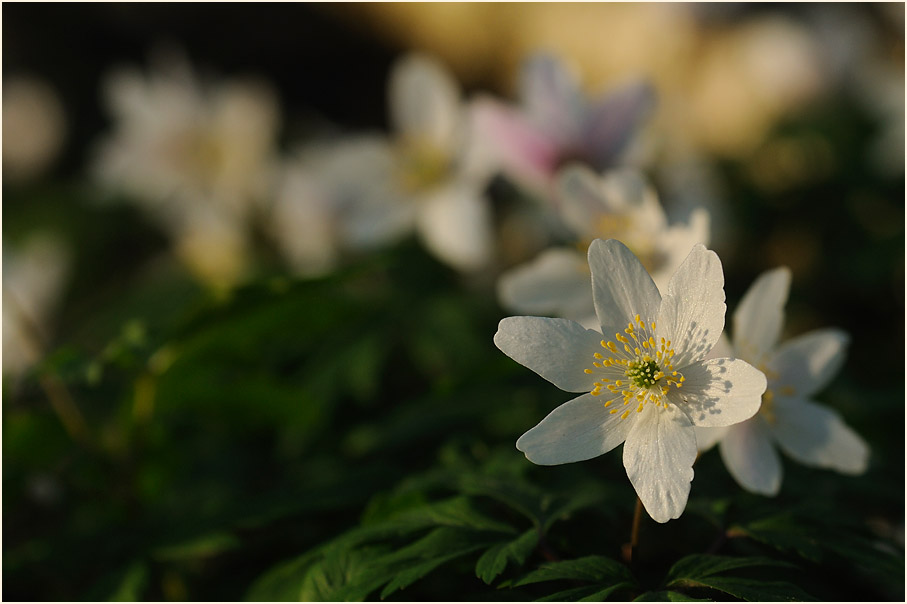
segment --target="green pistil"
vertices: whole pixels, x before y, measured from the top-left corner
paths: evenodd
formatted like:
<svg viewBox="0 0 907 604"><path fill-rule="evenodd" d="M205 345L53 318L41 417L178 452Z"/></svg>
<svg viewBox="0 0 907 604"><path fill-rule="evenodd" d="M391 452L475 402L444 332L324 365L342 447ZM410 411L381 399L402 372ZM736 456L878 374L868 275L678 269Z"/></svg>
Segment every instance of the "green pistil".
<svg viewBox="0 0 907 604"><path fill-rule="evenodd" d="M660 369L654 360L649 359L638 361L631 361L628 365L626 373L627 378L636 386L640 388L648 388L655 385L657 378L655 376L660 373Z"/></svg>

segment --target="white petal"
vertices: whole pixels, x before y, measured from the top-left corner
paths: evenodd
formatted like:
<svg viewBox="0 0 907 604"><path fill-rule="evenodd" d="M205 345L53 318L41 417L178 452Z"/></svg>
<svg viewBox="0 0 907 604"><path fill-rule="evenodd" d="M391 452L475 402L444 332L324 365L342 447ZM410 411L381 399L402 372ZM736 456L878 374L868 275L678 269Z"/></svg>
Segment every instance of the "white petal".
<svg viewBox="0 0 907 604"><path fill-rule="evenodd" d="M844 361L849 335L839 329L827 328L813 331L787 341L777 349L768 364L769 371L773 373L773 389L791 386L799 397L810 396L825 387L839 370Z"/></svg>
<svg viewBox="0 0 907 604"><path fill-rule="evenodd" d="M438 190L426 198L419 201L421 205L417 221L419 231L427 247L440 259L461 270L474 270L487 264L492 254L492 218L488 201L477 187L468 182L458 182Z"/></svg>
<svg viewBox="0 0 907 604"><path fill-rule="evenodd" d="M395 155L385 136L362 135L324 144L312 144L303 149L300 162L324 192L325 201L336 218L339 242L345 247L358 250L371 249L397 239L411 231L415 218L415 207L411 200L399 192L395 177Z"/></svg>
<svg viewBox="0 0 907 604"><path fill-rule="evenodd" d="M594 386L595 378L585 373L583 369L592 368L593 354L600 350L601 333L586 329L574 321L539 317L508 317L500 321L494 340L497 347L514 360L534 371L563 390L570 392L590 392Z"/></svg>
<svg viewBox="0 0 907 604"><path fill-rule="evenodd" d="M729 429L729 427L706 427L694 426L697 443L697 447L700 453L704 452L710 449L724 437Z"/></svg>
<svg viewBox="0 0 907 604"><path fill-rule="evenodd" d="M586 260L577 250L555 248L547 250L530 262L505 272L499 279L497 286L499 299L504 306L516 312L537 315L549 314L576 320L594 315L594 307L592 299L591 278Z"/></svg>
<svg viewBox="0 0 907 604"><path fill-rule="evenodd" d="M442 150L452 151L456 143L457 131L463 118L460 107L459 88L453 77L442 64L432 57L413 52L399 60L392 69L389 86L389 106L394 127L404 138L428 142Z"/></svg>
<svg viewBox="0 0 907 604"><path fill-rule="evenodd" d="M727 332L723 332L713 348L706 357L706 360L724 358L735 358L736 356L732 345L727 335Z"/></svg>
<svg viewBox="0 0 907 604"><path fill-rule="evenodd" d="M869 449L865 441L848 426L834 410L807 400L787 399L777 399L775 410L776 421L770 427L778 443L787 454L802 464L830 469L849 474L861 474L867 469Z"/></svg>
<svg viewBox="0 0 907 604"><path fill-rule="evenodd" d="M782 477L782 469L779 457L773 446L770 434L761 415L744 422L730 427L719 445L719 451L726 467L737 482L748 491L768 496L775 496L780 488Z"/></svg>
<svg viewBox="0 0 907 604"><path fill-rule="evenodd" d="M649 405L638 416L625 442L623 454L623 459L627 474L646 510L653 519L661 523L680 516L685 507L694 473L692 468L697 452L695 432L687 417L671 405L666 409Z"/></svg>
<svg viewBox="0 0 907 604"><path fill-rule="evenodd" d="M560 209L564 222L579 236L598 235L600 219L604 214L608 214L623 209L610 207L603 194L598 176L584 164L577 164L573 163L566 166L558 171L555 177L556 195L561 204Z"/></svg>
<svg viewBox="0 0 907 604"><path fill-rule="evenodd" d="M555 409L536 426L521 436L516 445L518 450L522 451L531 462L541 465L554 465L585 460L598 456L611 450L621 444L625 439L635 420L631 417L621 421L620 414L612 414L604 406L603 397L585 394L563 404Z"/></svg>
<svg viewBox="0 0 907 604"><path fill-rule="evenodd" d="M742 298L733 316L733 340L738 357L757 364L763 362L766 355L775 347L782 329L784 317L784 307L788 298L791 273L787 267L780 267L764 273L757 278Z"/></svg>
<svg viewBox="0 0 907 604"><path fill-rule="evenodd" d="M578 140L582 134L581 118L584 112L584 100L581 93L576 75L556 56L544 53L538 53L527 60L523 67L521 86L521 96L528 113L532 120L563 141Z"/></svg>
<svg viewBox="0 0 907 604"><path fill-rule="evenodd" d="M683 367L704 358L713 348L723 330L726 306L725 307L724 279L721 264L718 255L698 243L671 278L667 294L663 297L657 320L657 334L671 341L675 354L673 361L674 367Z"/></svg>
<svg viewBox="0 0 907 604"><path fill-rule="evenodd" d="M593 296L596 312L602 326L602 333L607 337L613 337L614 332L622 332L638 313L646 323L650 323L657 314L661 297L657 288L651 278L635 255L621 242L611 239L604 241L597 239L590 245L588 256L592 277Z"/></svg>
<svg viewBox="0 0 907 604"><path fill-rule="evenodd" d="M661 259L652 272L652 276L661 291L666 291L672 276L681 265L696 244L700 243L707 246L710 240L709 232L711 219L708 211L703 208L697 208L691 213L687 224L676 224L667 229L658 236L657 254Z"/></svg>
<svg viewBox="0 0 907 604"><path fill-rule="evenodd" d="M641 124L651 115L656 99L655 89L650 82L634 82L614 91L610 91L586 111L583 132L584 139L593 156L594 165L600 169L614 164L638 130Z"/></svg>
<svg viewBox="0 0 907 604"><path fill-rule="evenodd" d="M604 173L600 181L601 194L604 198L606 206L613 211L627 213L633 229L642 233L662 235L667 225L667 217L655 191L648 182L641 171L630 168L610 169ZM684 258L690 251L686 250ZM651 245L650 241L645 243Z"/></svg>
<svg viewBox="0 0 907 604"><path fill-rule="evenodd" d="M671 387L668 398L687 414L694 425L709 427L727 426L747 420L757 412L761 404L761 396L765 391L767 383L764 374L744 361L737 359L722 358L704 361L682 368L682 374L685 379L680 388Z"/></svg>

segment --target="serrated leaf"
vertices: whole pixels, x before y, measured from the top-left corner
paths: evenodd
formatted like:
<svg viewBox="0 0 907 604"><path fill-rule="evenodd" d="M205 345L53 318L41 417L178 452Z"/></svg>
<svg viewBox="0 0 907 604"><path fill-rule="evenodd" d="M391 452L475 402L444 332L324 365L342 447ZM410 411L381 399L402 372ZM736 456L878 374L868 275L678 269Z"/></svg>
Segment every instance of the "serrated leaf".
<svg viewBox="0 0 907 604"><path fill-rule="evenodd" d="M466 528L483 531L489 531L509 533L517 532L511 525L495 520L485 515L477 509L473 501L467 497L455 497L433 504L413 508L389 519L388 524L400 530L415 530L431 526L444 526Z"/></svg>
<svg viewBox="0 0 907 604"><path fill-rule="evenodd" d="M731 570L750 567L771 566L795 568L795 566L787 562L764 557L738 557L703 554L695 554L684 557L673 565L666 576L668 581L679 578L693 579L713 575Z"/></svg>
<svg viewBox="0 0 907 604"><path fill-rule="evenodd" d="M745 600L808 600L813 599L798 587L786 581L765 580L727 576L721 574L732 570L761 567L770 567L797 568L790 563L763 557L736 557L701 554L686 556L671 567L666 580L666 587L709 587Z"/></svg>
<svg viewBox="0 0 907 604"><path fill-rule="evenodd" d="M612 594L621 589L632 589L636 585L632 583L626 582L603 588L599 585L590 585L563 590L535 600L540 602L557 601L604 601Z"/></svg>
<svg viewBox="0 0 907 604"><path fill-rule="evenodd" d="M406 568L395 576L394 579L385 586L380 595L382 600L398 589L404 589L430 572L439 566L451 560L480 549L483 545L478 545L461 548L461 549L433 559L411 565Z"/></svg>
<svg viewBox="0 0 907 604"><path fill-rule="evenodd" d="M364 547L354 550L343 550L330 552L309 567L302 579L297 600L304 601L362 600L385 581L370 575L364 578L374 566L374 562L389 550L385 547ZM345 590L348 595L342 597L338 595Z"/></svg>
<svg viewBox="0 0 907 604"><path fill-rule="evenodd" d="M538 533L534 528L528 530L515 539L508 542L495 545L484 553L476 563L476 576L482 579L488 585L506 569L508 563L512 561L520 567L538 543Z"/></svg>
<svg viewBox="0 0 907 604"><path fill-rule="evenodd" d="M731 532L745 535L781 551L785 552L794 551L802 557L813 562L821 562L823 556L822 549L814 535L808 534L804 531L804 524L789 514L785 513L751 522L743 526L735 526L731 528Z"/></svg>
<svg viewBox="0 0 907 604"><path fill-rule="evenodd" d="M624 582L634 582L632 575L627 567L613 559L601 556L588 556L577 559L545 563L538 569L521 578L514 586L519 586L541 582L565 579L614 584Z"/></svg>
<svg viewBox="0 0 907 604"><path fill-rule="evenodd" d="M487 547L494 542L488 533L464 530L450 527L440 527L432 531L417 541L395 551L387 551L372 557L365 566L360 566L361 572L347 573L343 586L319 599L342 600L359 600L367 598L371 592L386 583L382 598L391 592L408 586L445 562Z"/></svg>
<svg viewBox="0 0 907 604"><path fill-rule="evenodd" d="M666 590L664 591L653 591L645 592L632 601L655 601L662 602L666 601L693 602L707 602L713 600L693 598L677 591Z"/></svg>
<svg viewBox="0 0 907 604"><path fill-rule="evenodd" d="M536 487L520 480L471 474L460 478L460 488L468 494L488 496L511 507L526 517L545 534L556 521L565 517L574 511L600 503L604 497L604 491L583 490L580 494L569 497L554 497L544 493Z"/></svg>
<svg viewBox="0 0 907 604"><path fill-rule="evenodd" d="M697 580L680 579L670 583L668 587L707 587L715 589L746 601L814 601L815 599L800 588L790 582L769 580L716 576L710 576Z"/></svg>

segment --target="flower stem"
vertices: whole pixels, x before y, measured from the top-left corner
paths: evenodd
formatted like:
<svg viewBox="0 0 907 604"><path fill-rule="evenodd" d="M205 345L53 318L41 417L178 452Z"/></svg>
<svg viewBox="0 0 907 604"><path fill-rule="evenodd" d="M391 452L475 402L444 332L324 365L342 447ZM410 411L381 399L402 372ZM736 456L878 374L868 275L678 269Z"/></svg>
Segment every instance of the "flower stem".
<svg viewBox="0 0 907 604"><path fill-rule="evenodd" d="M637 497L631 531L630 543L624 546L623 554L625 559L628 564L633 563L634 555L638 547L639 539L639 529L641 521L643 505L638 496Z"/></svg>

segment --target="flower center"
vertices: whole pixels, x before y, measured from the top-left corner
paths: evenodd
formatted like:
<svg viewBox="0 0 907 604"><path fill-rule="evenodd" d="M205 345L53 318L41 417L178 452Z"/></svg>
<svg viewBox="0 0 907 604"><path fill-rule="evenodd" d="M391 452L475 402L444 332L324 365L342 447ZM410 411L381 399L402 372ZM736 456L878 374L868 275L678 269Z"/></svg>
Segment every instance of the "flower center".
<svg viewBox="0 0 907 604"><path fill-rule="evenodd" d="M597 238L604 239L617 239L623 242L637 257L650 274L662 268L668 257L655 245L652 233L639 224L630 213L619 214L615 213L603 213L598 216L591 229L579 237L575 244L584 257L592 241Z"/></svg>
<svg viewBox="0 0 907 604"><path fill-rule="evenodd" d="M775 424L777 420L776 415L775 392L783 396L794 396L795 392L794 388L790 386L781 386L780 388L772 389L767 389L762 396L761 403L759 410L759 414L770 424Z"/></svg>
<svg viewBox="0 0 907 604"><path fill-rule="evenodd" d="M661 371L658 365L650 358L639 361L630 361L627 369L626 374L630 381L636 386L640 388L647 388L654 385L657 380L655 377Z"/></svg>
<svg viewBox="0 0 907 604"><path fill-rule="evenodd" d="M417 140L407 140L402 142L398 148L398 178L403 188L408 192L417 193L429 190L444 180L450 169L449 159L443 151L426 142Z"/></svg>
<svg viewBox="0 0 907 604"><path fill-rule="evenodd" d="M673 367L671 360L675 353L670 341L662 337L657 344L654 337L656 326L654 321L647 325L637 313L634 321L629 323L623 334L616 332L614 340L602 340L601 345L605 353L594 352L593 368L584 369L585 373L596 376L598 380L593 383L591 394L597 396L610 392L612 396L604 404L605 408L614 405L611 414L623 412L620 417L626 419L635 405L638 413L643 411L647 403L668 408L667 396L671 386L680 388L685 378Z"/></svg>

